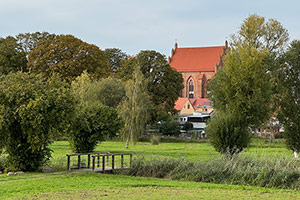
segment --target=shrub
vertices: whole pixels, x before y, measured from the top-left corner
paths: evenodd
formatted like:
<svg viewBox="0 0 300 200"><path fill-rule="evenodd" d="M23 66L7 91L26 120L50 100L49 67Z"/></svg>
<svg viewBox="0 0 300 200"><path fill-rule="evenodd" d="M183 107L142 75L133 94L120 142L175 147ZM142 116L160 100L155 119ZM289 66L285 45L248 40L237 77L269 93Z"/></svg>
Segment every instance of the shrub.
<svg viewBox="0 0 300 200"><path fill-rule="evenodd" d="M93 151L98 142L103 141L105 136L110 137L114 136L118 132L121 127L122 123L121 119L119 118L116 109L105 106L97 105L99 106L86 106L80 107L77 111L77 116L76 116L72 126L72 129L69 134L69 139L71 147L73 151L78 153L89 152Z"/></svg>
<svg viewBox="0 0 300 200"><path fill-rule="evenodd" d="M167 119L166 121L162 122L159 128L159 132L163 135L165 135L178 136L180 133L180 129L179 122L177 120L171 119Z"/></svg>
<svg viewBox="0 0 300 200"><path fill-rule="evenodd" d="M243 155L241 156L234 155L229 157L225 156L204 162L193 162L182 159L158 158L157 157L147 160L142 157L133 160L133 164L131 169L118 172L126 175L174 179L175 180L181 180L201 182L207 182L223 184L236 184L249 185L263 187L272 187L286 189L300 189L300 163L294 159L288 159L285 157L274 157L270 158L269 155L264 157L257 158L257 156L252 156L252 157Z"/></svg>
<svg viewBox="0 0 300 200"><path fill-rule="evenodd" d="M250 135L248 132L247 127L243 121L235 114L222 112L218 112L215 116L212 117L207 126L206 131L211 142L215 149L219 152L223 154L227 154L232 155L240 152L247 147L250 141Z"/></svg>
<svg viewBox="0 0 300 200"><path fill-rule="evenodd" d="M159 145L160 141L160 137L158 136L152 136L151 139L151 144L154 145Z"/></svg>
<svg viewBox="0 0 300 200"><path fill-rule="evenodd" d="M5 167L6 163L6 156L2 155L0 155L0 171L5 171L3 170L7 167Z"/></svg>

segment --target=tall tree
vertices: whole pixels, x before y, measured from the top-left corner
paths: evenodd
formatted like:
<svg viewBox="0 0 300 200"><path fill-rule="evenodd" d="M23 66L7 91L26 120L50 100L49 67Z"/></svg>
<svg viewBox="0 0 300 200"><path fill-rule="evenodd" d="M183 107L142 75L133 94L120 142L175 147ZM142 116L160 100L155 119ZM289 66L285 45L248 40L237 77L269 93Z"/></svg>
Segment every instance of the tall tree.
<svg viewBox="0 0 300 200"><path fill-rule="evenodd" d="M34 49L30 53L28 59L28 70L33 73L40 73L46 77L50 77L54 73L60 74L62 78L70 82L80 75L85 70L91 75L93 79L97 79L111 75L111 70L109 66L109 62L102 51L96 46L82 41L78 39L71 35L58 35L54 37L47 37L47 39L39 41Z"/></svg>
<svg viewBox="0 0 300 200"><path fill-rule="evenodd" d="M288 33L279 22L273 19L266 21L265 18L255 15L250 15L243 23L237 34L231 36L230 47L225 58L225 65L223 69L219 70L215 77L209 82L210 97L214 104L216 111L216 115L222 115L211 120L211 125L208 123L208 133L210 132L212 136L219 137L223 134L214 134L218 128L217 123L222 123L220 119L228 120L228 126L238 126L242 125L245 127L236 127L239 132L243 133L245 129L250 126L258 127L269 118L272 89L272 72L276 67L276 63L275 59L279 57L278 54L284 47L288 39ZM227 137L231 141L214 139L211 141L222 141L222 149L231 148L234 143L238 141L240 136L234 132L228 132L225 134L233 134ZM228 129L219 129L219 131L226 130L235 130L234 127L228 127ZM249 141L244 133L244 141ZM247 147L243 141L241 148ZM238 120L237 123L232 123L232 120ZM225 113L233 117L226 117Z"/></svg>
<svg viewBox="0 0 300 200"><path fill-rule="evenodd" d="M21 45L17 43L17 40L13 37L9 36L5 38L0 38L0 74L7 74L10 72L22 71L26 71L26 65L27 63L26 54L22 49Z"/></svg>
<svg viewBox="0 0 300 200"><path fill-rule="evenodd" d="M56 77L52 77L46 81L39 75L30 75L26 73L17 72L0 77L0 149L3 147L8 155L8 159L7 163L10 170L16 170L33 171L38 169L46 161L50 158L51 151L49 145L57 133L64 132L65 128L69 126L73 114L75 101L70 91L69 85L61 81Z"/></svg>
<svg viewBox="0 0 300 200"><path fill-rule="evenodd" d="M288 50L285 55L284 62L281 69L279 71L279 89L280 93L279 100L280 103L279 118L281 122L284 126L284 131L286 138L287 147L295 152L296 157L300 150L300 41L296 41L298 40L292 42Z"/></svg>
<svg viewBox="0 0 300 200"><path fill-rule="evenodd" d="M103 92L103 84L99 84L103 81L92 80L88 73L84 72L81 76L76 78L76 80L72 82L72 91L78 102L75 108L74 120L69 134L69 140L73 151L78 152L89 152L93 151L97 144L102 141L107 137L115 136L122 126L122 120L118 116L116 108L115 110L116 104L111 107L103 103L107 103L105 98L100 98ZM118 104L114 98L112 102L108 102L110 103L116 102L114 103ZM107 91L112 94L118 91Z"/></svg>
<svg viewBox="0 0 300 200"><path fill-rule="evenodd" d="M119 111L120 115L124 121L124 127L121 133L123 138L126 142L126 148L128 148L130 140L134 145L144 130L146 124L149 119L151 106L152 104L145 88L145 84L143 81L144 77L140 70L139 66L136 62L135 68L133 74L133 79L127 81L126 86L126 98L123 103L119 107Z"/></svg>
<svg viewBox="0 0 300 200"><path fill-rule="evenodd" d="M128 59L129 56L120 49L116 48L108 48L104 50L104 53L107 58L109 61L111 69L114 74L120 72L118 71L122 70L123 66L122 66L124 61Z"/></svg>
<svg viewBox="0 0 300 200"><path fill-rule="evenodd" d="M54 38L55 36L55 34L51 34L47 32L36 32L34 33L21 33L16 36L17 41L20 46L21 44L21 46L23 50L26 54L27 55L36 47L38 42L42 40L46 40L46 39L51 37Z"/></svg>
<svg viewBox="0 0 300 200"><path fill-rule="evenodd" d="M141 69L150 99L154 106L151 115L151 122L154 122L166 117L170 112L174 112L174 105L176 101L180 95L180 92L183 88L183 79L181 74L171 68L168 63L165 56L155 51L141 51L137 56L126 61L120 75L123 80L127 80L132 78L133 71L136 61L141 68Z"/></svg>

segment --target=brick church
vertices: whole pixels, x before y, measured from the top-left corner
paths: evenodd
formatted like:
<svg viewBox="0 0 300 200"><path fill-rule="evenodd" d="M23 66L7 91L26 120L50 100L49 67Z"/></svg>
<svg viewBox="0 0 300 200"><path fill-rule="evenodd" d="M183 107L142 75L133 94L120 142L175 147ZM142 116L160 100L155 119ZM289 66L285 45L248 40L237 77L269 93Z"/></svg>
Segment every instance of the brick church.
<svg viewBox="0 0 300 200"><path fill-rule="evenodd" d="M207 85L209 81L214 75L218 70L219 68L223 67L223 60L228 46L226 41L224 46L201 47L183 48L179 48L177 43L175 43L175 48L171 50L171 55L168 59L170 66L182 74L184 81L184 88L181 92L179 101L183 102L182 98L192 101L195 99L205 99L207 96ZM200 105L195 105L195 110L197 106Z"/></svg>

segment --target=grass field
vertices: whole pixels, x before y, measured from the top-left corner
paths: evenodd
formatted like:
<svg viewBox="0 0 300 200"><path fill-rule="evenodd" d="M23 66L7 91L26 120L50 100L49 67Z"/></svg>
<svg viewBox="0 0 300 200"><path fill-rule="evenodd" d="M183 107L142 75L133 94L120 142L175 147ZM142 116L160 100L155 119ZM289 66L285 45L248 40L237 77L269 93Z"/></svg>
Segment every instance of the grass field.
<svg viewBox="0 0 300 200"><path fill-rule="evenodd" d="M26 173L23 175L12 176L0 175L0 199L300 199L300 191L283 190L254 187L225 185L219 184L201 183L137 177L131 177L119 175L109 175L81 172L71 172L63 171L52 173ZM98 145L95 151L108 152L131 152L136 156L144 156L148 158L155 156L178 158L185 157L191 160L208 160L220 156L209 143L162 143L158 145L151 145L148 143L139 143L135 146L131 145L127 151L124 147L124 143L107 141ZM262 139L254 139L249 148L243 153L255 156L287 156L292 157L292 152L287 150L281 141L277 140L272 144ZM51 145L52 152L52 165L60 165L64 167L66 163L66 154L71 152L68 142L62 141L57 141Z"/></svg>
<svg viewBox="0 0 300 200"><path fill-rule="evenodd" d="M50 174L36 173L29 173L22 175L12 177L0 176L0 199L87 199L267 199L300 199L300 193L296 191L287 190L269 189L256 187L238 186L216 184L176 181L161 179L121 176L123 175L113 175L97 174L85 172L76 173L64 172L59 172Z"/></svg>

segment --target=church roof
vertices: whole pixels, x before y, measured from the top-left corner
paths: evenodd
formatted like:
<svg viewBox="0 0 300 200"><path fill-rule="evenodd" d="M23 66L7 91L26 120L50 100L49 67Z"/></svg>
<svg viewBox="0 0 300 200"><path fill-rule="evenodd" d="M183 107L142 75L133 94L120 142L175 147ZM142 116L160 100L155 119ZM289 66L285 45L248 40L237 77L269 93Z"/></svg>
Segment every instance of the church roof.
<svg viewBox="0 0 300 200"><path fill-rule="evenodd" d="M175 48L173 55L170 60L170 66L175 69L179 72L206 71L215 71L215 67L220 61L220 57L223 54L225 46L217 46L213 47L205 47L183 48Z"/></svg>

